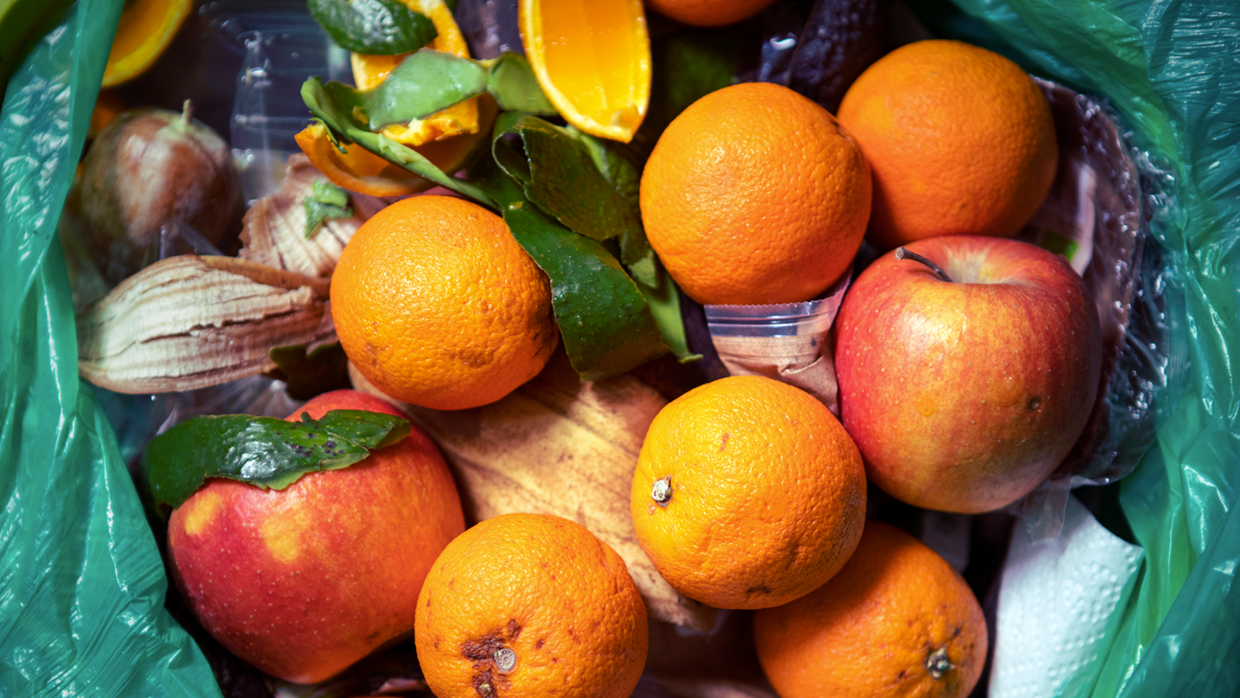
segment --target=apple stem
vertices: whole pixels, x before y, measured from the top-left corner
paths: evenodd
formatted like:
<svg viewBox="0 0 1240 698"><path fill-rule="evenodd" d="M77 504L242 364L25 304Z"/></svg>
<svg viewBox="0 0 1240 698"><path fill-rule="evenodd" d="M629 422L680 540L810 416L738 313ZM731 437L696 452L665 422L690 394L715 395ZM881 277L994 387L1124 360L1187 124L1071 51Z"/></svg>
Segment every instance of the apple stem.
<svg viewBox="0 0 1240 698"><path fill-rule="evenodd" d="M183 126L188 126L192 117L192 107L191 100L187 99L183 103L183 110L181 116L181 121Z"/></svg>
<svg viewBox="0 0 1240 698"><path fill-rule="evenodd" d="M903 247L898 247L895 251L895 257L897 260L910 259L918 262L928 267L945 282L953 282L949 275L935 262L917 253L910 251Z"/></svg>

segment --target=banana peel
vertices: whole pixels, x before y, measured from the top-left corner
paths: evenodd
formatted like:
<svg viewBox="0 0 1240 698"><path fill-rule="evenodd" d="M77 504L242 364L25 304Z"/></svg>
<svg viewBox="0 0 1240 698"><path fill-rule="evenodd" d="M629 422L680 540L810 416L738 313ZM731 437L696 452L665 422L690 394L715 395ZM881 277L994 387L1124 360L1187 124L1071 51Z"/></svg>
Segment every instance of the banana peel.
<svg viewBox="0 0 1240 698"><path fill-rule="evenodd" d="M718 611L679 594L657 571L636 540L629 507L632 476L648 425L667 401L653 388L628 375L602 381L581 383L564 353L559 350L542 373L500 401L478 408L456 411L438 411L398 402L379 391L350 364L350 377L355 388L387 400L410 415L438 444L458 483L467 520L472 523L504 513L523 512L552 514L576 520L620 554L644 599L651 618L705 633L715 627Z"/></svg>

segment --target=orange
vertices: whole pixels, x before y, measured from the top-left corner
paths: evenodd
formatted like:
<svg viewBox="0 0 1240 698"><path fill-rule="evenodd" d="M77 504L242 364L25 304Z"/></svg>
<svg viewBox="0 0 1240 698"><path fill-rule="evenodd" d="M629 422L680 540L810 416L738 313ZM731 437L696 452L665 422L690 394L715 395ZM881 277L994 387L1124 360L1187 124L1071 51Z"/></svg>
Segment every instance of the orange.
<svg viewBox="0 0 1240 698"><path fill-rule="evenodd" d="M380 132L398 142L410 146L417 146L463 134L476 134L485 129L480 125L478 99L472 98L420 119L413 119L407 124L394 124L384 127ZM440 51L464 58L470 57L467 45L450 9L443 0L403 0L410 9L427 17L435 27L437 36L426 49ZM359 90L370 91L383 82L387 77L409 54L383 55L371 55L351 53L351 65L355 83Z"/></svg>
<svg viewBox="0 0 1240 698"><path fill-rule="evenodd" d="M557 516L541 514L506 514L482 521L451 542L436 560L417 599L415 639L418 660L430 689L440 698L628 698L636 686L646 660L648 645L647 614L641 597L620 555L581 525Z"/></svg>
<svg viewBox="0 0 1240 698"><path fill-rule="evenodd" d="M110 51L102 80L102 88L110 88L137 77L150 68L169 46L188 15L193 5L192 0L133 0L125 3Z"/></svg>
<svg viewBox="0 0 1240 698"><path fill-rule="evenodd" d="M661 135L643 171L640 189L641 214L650 243L674 279L692 299L704 304L765 304L804 301L815 297L848 271L863 238L870 209L870 173L855 141L824 108L787 88L766 82L733 85L704 96L681 113Z"/></svg>
<svg viewBox="0 0 1240 698"><path fill-rule="evenodd" d="M377 388L396 399L429 408L450 410L477 407L500 399L541 371L558 342L548 279L513 238L502 218L475 204L452 196L420 196L398 201L371 217L358 229L344 249L331 279L332 311L340 341L349 360Z"/></svg>
<svg viewBox="0 0 1240 698"><path fill-rule="evenodd" d="M657 12L685 24L703 27L716 27L731 24L750 17L756 14L772 4L773 0L647 0L647 5Z"/></svg>
<svg viewBox="0 0 1240 698"><path fill-rule="evenodd" d="M297 683L319 682L335 675L390 640L406 636L414 626L417 593L437 556L465 527L460 498L445 461L427 435L415 426L407 438L343 469L306 474L284 490L265 489L228 479L212 479L171 514L168 531L169 559L173 577L198 620L224 647L268 674ZM287 419L299 422L303 411L317 419L333 409L355 409L402 416L381 400L349 389L317 396Z"/></svg>
<svg viewBox="0 0 1240 698"><path fill-rule="evenodd" d="M331 142L326 127L320 123L313 123L295 135L295 141L315 166L334 184L356 192L381 197L404 196L424 191L435 186L433 182L390 162L355 143L346 145L344 154ZM491 95L483 95L478 100L479 122L483 125L477 132L429 142L412 148L444 172L452 174L463 168L478 149L489 144L491 126L499 108Z"/></svg>
<svg viewBox="0 0 1240 698"><path fill-rule="evenodd" d="M784 606L760 611L754 615L754 638L761 666L781 698L816 698L826 696L878 698L913 696L943 698L969 695L978 681L987 652L988 636L984 615L969 586L943 558L908 534L885 523L870 521L852 558L834 578L810 594Z"/></svg>
<svg viewBox="0 0 1240 698"><path fill-rule="evenodd" d="M946 234L973 234L1012 237L1028 222L1047 195L1055 176L1058 157L1057 139L1048 102L1037 84L1018 65L993 52L957 41L929 40L900 47L869 67L846 92L838 113L839 121L857 138L874 175L874 204L870 225L870 239L882 252L914 240Z"/></svg>
<svg viewBox="0 0 1240 698"><path fill-rule="evenodd" d="M642 0L522 0L518 5L518 19L524 50L538 83L554 107L570 124L587 133L598 137L629 142L644 119L648 107L651 78L651 55Z"/></svg>
<svg viewBox="0 0 1240 698"><path fill-rule="evenodd" d="M863 528L866 497L864 468L857 447L828 409L810 394L776 380L758 376L733 376L698 387L665 406L652 421L642 446L631 489L631 510L638 541L661 575L683 595L718 608L762 608L784 604L817 588L840 570L857 544Z"/></svg>

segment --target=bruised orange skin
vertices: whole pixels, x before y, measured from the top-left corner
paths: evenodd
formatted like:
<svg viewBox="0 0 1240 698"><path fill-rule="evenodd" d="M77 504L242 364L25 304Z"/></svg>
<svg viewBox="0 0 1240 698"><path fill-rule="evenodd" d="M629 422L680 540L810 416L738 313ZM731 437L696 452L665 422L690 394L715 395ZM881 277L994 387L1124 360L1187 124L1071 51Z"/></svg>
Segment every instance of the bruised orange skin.
<svg viewBox="0 0 1240 698"><path fill-rule="evenodd" d="M1100 378L1101 346L1098 313L1082 282L1063 258L1025 242L980 236L944 236L913 242L904 247L938 263L955 282L943 282L927 267L911 259L897 260L892 252L872 263L849 289L837 317L835 358L843 423L861 451L870 480L896 498L919 507L963 513L978 513L1001 508L1027 494L1048 476L1070 452L1092 413Z"/></svg>
<svg viewBox="0 0 1240 698"><path fill-rule="evenodd" d="M415 426L409 437L341 470L307 474L283 491L267 490L226 479L213 479L170 515L168 544L174 580L201 624L231 652L272 676L298 683L313 683L332 677L389 640L408 634L413 629L416 600L430 566L445 546L464 530L463 512L451 475L434 444ZM295 422L304 411L316 419L332 409L359 409L402 416L386 403L354 391L338 391L316 397L288 419Z"/></svg>

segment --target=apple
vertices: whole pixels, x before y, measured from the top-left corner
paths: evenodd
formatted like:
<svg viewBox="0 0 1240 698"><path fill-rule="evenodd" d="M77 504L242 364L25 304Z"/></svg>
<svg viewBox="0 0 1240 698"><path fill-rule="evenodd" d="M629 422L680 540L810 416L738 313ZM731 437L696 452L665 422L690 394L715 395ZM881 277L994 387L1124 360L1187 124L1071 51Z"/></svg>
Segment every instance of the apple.
<svg viewBox="0 0 1240 698"><path fill-rule="evenodd" d="M1079 276L1062 257L1022 241L978 236L947 236L916 241L883 256L867 267L847 292L837 316L835 354L842 422L861 451L868 475L878 487L900 500L924 508L963 513L989 512L1016 501L1040 484L1068 454L1089 420L1099 385L1102 353L1098 313Z"/></svg>
<svg viewBox="0 0 1240 698"><path fill-rule="evenodd" d="M172 576L196 618L209 633L234 654L268 674L295 683L314 683L330 678L389 641L410 635L414 626L416 600L434 559L464 528L462 506L450 473L436 446L416 426L405 439L343 469L307 474L283 490L264 489L234 480L212 479L170 514L167 546ZM402 416L383 400L353 391L337 391L314 398L294 414L292 421L305 412L317 419L331 409L359 409Z"/></svg>

